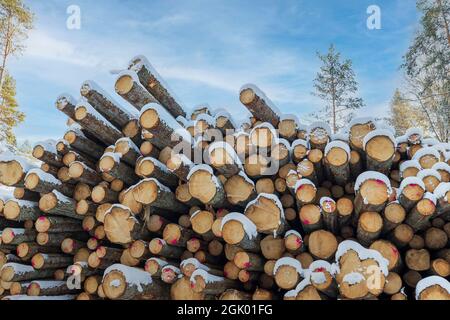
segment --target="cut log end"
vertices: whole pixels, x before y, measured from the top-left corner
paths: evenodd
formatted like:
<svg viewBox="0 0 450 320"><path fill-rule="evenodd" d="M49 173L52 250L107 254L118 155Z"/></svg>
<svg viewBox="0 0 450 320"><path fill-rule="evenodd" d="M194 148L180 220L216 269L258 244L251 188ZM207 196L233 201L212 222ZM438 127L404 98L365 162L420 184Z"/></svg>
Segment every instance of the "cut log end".
<svg viewBox="0 0 450 320"><path fill-rule="evenodd" d="M200 170L193 174L190 178L188 183L189 189L190 194L194 197L198 199L203 203L209 203L215 196L217 192L215 183L213 180L213 178L209 172Z"/></svg>
<svg viewBox="0 0 450 320"><path fill-rule="evenodd" d="M375 180L367 180L360 186L359 192L363 199L368 203L374 205L380 205L384 203L388 200L389 196L388 192L388 188L383 181Z"/></svg>
<svg viewBox="0 0 450 320"><path fill-rule="evenodd" d="M116 92L120 95L124 95L129 93L133 87L134 83L134 79L129 75L124 75L120 77L119 77L115 84L115 88Z"/></svg>
<svg viewBox="0 0 450 320"><path fill-rule="evenodd" d="M69 168L69 176L75 179L80 178L83 174L85 169L84 168L83 164L79 162L74 162L76 163L72 163Z"/></svg>
<svg viewBox="0 0 450 320"><path fill-rule="evenodd" d="M322 230L318 230L311 233L308 240L308 244L311 254L320 259L326 260L333 256L337 249L338 243L336 237L331 233L327 231Z"/></svg>
<svg viewBox="0 0 450 320"><path fill-rule="evenodd" d="M19 216L20 214L20 206L18 202L16 201L8 201L4 206L3 210L3 214L6 219L15 221Z"/></svg>
<svg viewBox="0 0 450 320"><path fill-rule="evenodd" d="M107 273L103 278L102 285L104 293L108 298L113 299L117 299L121 297L125 292L127 285L126 279L122 272L115 270Z"/></svg>
<svg viewBox="0 0 450 320"><path fill-rule="evenodd" d="M392 160L395 152L395 147L393 143L389 137L385 136L376 136L367 142L365 150L368 156L373 159L380 162L384 162L390 160Z"/></svg>
<svg viewBox="0 0 450 320"><path fill-rule="evenodd" d="M248 88L246 89L241 91L240 96L240 101L245 105L252 103L255 99L256 96L254 91L250 88Z"/></svg>
<svg viewBox="0 0 450 320"><path fill-rule="evenodd" d="M135 200L140 203L145 204L150 204L154 202L155 202L158 196L158 186L155 181L149 180L141 182L132 189L132 194Z"/></svg>
<svg viewBox="0 0 450 320"><path fill-rule="evenodd" d="M343 165L347 163L350 159L348 158L348 154L344 149L336 147L334 147L329 151L326 157L327 162L331 165L338 167Z"/></svg>
<svg viewBox="0 0 450 320"><path fill-rule="evenodd" d="M148 109L141 114L140 118L140 122L141 126L145 129L150 129L154 128L159 124L160 120L158 113L153 109Z"/></svg>
<svg viewBox="0 0 450 320"><path fill-rule="evenodd" d="M2 175L0 175L0 183L1 183L7 186L13 186L19 184L22 180L25 174L24 170L20 164L20 163L14 160L12 161L4 162L0 162L0 172L2 172Z"/></svg>
<svg viewBox="0 0 450 320"><path fill-rule="evenodd" d="M42 211L47 213L56 207L58 203L58 200L55 194L53 193L49 193L44 195L43 195L39 201L39 207Z"/></svg>
<svg viewBox="0 0 450 320"><path fill-rule="evenodd" d="M33 149L32 154L35 158L39 159L44 156L45 151L44 147L40 145L36 145Z"/></svg>
<svg viewBox="0 0 450 320"><path fill-rule="evenodd" d="M199 234L204 234L210 231L212 227L212 225L214 221L214 216L211 212L207 211L198 211L192 218L191 216L192 229Z"/></svg>
<svg viewBox="0 0 450 320"><path fill-rule="evenodd" d="M240 222L233 220L227 222L223 225L222 232L223 239L224 239L226 243L233 245L240 243L244 238L245 236L245 231L243 226Z"/></svg>
<svg viewBox="0 0 450 320"><path fill-rule="evenodd" d="M25 187L30 190L34 190L38 185L40 181L39 175L35 173L31 173L27 175L25 181Z"/></svg>
<svg viewBox="0 0 450 320"><path fill-rule="evenodd" d="M113 207L110 212L110 213L105 216L104 223L104 229L107 236L110 241L114 243L125 244L129 244L132 240L131 233L135 225L136 221L132 216L131 211L116 207Z"/></svg>

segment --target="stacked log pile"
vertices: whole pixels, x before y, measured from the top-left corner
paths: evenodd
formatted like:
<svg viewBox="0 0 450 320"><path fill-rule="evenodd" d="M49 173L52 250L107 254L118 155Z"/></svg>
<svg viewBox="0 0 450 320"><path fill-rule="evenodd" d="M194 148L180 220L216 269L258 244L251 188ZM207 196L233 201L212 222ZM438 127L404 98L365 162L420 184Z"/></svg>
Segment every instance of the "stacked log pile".
<svg viewBox="0 0 450 320"><path fill-rule="evenodd" d="M68 117L68 128L61 140L38 143L32 153L39 163L11 154L0 154L0 183L14 189L1 193L0 291L4 299L193 299L253 300L392 299L450 299L450 160L450 145L425 138L420 130L412 129L396 139L391 131L370 118L355 119L341 134L332 134L327 123L317 122L304 127L295 116L281 114L267 96L254 85L245 85L240 92L240 100L253 116L239 124L224 110L215 111L202 104L189 114L144 56L132 58L128 68L117 76L115 92L135 109L125 108L92 81L83 82L79 101L66 94L57 98L56 107Z"/></svg>

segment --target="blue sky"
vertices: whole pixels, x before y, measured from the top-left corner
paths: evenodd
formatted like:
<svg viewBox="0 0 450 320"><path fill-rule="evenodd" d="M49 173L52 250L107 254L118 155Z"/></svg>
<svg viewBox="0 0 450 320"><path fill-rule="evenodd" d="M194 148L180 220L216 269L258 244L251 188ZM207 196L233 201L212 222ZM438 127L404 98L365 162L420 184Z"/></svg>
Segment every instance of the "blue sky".
<svg viewBox="0 0 450 320"><path fill-rule="evenodd" d="M17 81L18 100L28 119L14 131L20 140L28 139L33 142L49 138L60 139L65 129L65 116L54 108L54 101L59 94L66 92L78 97L81 83L85 80L95 80L113 95L114 77L109 71L124 69L131 58L138 54L145 54L186 106L190 107L206 102L214 108L226 108L239 118L247 111L238 101L238 89L245 83L255 83L270 97L283 112L303 116L321 107L321 101L311 95L315 75L319 67L316 51L324 52L332 42L345 57L352 59L360 88L360 94L368 105L359 114L377 116L384 114L395 88L401 85L402 75L399 66L417 27L418 19L414 0L315 0L252 1L240 0L154 0L150 1L126 0L71 1L59 0L34 1L28 0L28 4L37 16L36 26L27 41L27 49L23 56L10 62L9 69ZM370 30L366 28L367 7L374 4L381 8L381 30ZM73 4L81 8L81 30L66 29L67 7Z"/></svg>

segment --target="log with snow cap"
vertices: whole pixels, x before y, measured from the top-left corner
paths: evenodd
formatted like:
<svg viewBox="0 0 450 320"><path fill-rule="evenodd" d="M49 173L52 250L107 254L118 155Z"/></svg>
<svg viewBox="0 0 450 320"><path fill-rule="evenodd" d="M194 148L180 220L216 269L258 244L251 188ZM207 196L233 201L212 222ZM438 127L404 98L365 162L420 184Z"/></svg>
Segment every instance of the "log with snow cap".
<svg viewBox="0 0 450 320"><path fill-rule="evenodd" d="M57 190L67 196L72 196L74 192L73 186L63 183L52 175L44 172L40 169L33 169L29 171L25 177L24 182L25 186L28 190L41 193L48 193L53 190Z"/></svg>
<svg viewBox="0 0 450 320"><path fill-rule="evenodd" d="M345 142L339 141L334 141L327 144L325 148L324 155L325 163L329 168L332 178L336 184L343 186L349 181L350 177L350 161L351 157L350 148Z"/></svg>
<svg viewBox="0 0 450 320"><path fill-rule="evenodd" d="M416 152L412 158L412 160L417 160L423 169L429 169L433 167L433 165L434 165L440 161L440 153L434 148L430 147L426 147L421 149Z"/></svg>
<svg viewBox="0 0 450 320"><path fill-rule="evenodd" d="M137 110L141 110L143 106L149 103L158 103L155 97L139 82L139 78L135 71L129 70L124 70L118 74L115 84L115 92L119 95L125 100L135 107Z"/></svg>
<svg viewBox="0 0 450 320"><path fill-rule="evenodd" d="M292 114L282 114L284 115L280 115L280 121L278 125L278 129L280 137L285 139L291 142L297 139L298 135L299 129L301 126L299 119L296 115Z"/></svg>
<svg viewBox="0 0 450 320"><path fill-rule="evenodd" d="M107 298L114 300L127 300L131 299L148 300L161 300L168 299L169 295L169 287L160 280L151 277L148 273L141 269L130 267L120 264L114 264L105 270L102 282L103 289Z"/></svg>
<svg viewBox="0 0 450 320"><path fill-rule="evenodd" d="M392 165L395 152L396 148L396 141L394 136L390 130L382 129L378 129L368 133L363 140L363 148L365 152L366 156L366 164L367 170L376 171L380 172L386 175L389 174Z"/></svg>
<svg viewBox="0 0 450 320"><path fill-rule="evenodd" d="M206 137L208 137L216 135L216 134L220 132L214 131L216 123L214 117L209 114L205 113L202 113L197 115L196 119L194 122L194 136L202 135Z"/></svg>
<svg viewBox="0 0 450 320"><path fill-rule="evenodd" d="M29 265L20 264L16 263L6 263L1 269L1 277L2 281L13 282L26 281L38 279L44 279L53 277L54 270L49 269L47 270L38 270Z"/></svg>
<svg viewBox="0 0 450 320"><path fill-rule="evenodd" d="M143 56L136 56L129 61L128 69L136 73L140 82L154 98L156 98L173 117L181 116L186 117L186 114L181 103L162 78L148 60Z"/></svg>
<svg viewBox="0 0 450 320"><path fill-rule="evenodd" d="M292 159L294 163L298 163L306 157L309 150L309 145L307 141L303 139L297 139L292 142L291 146L292 152Z"/></svg>
<svg viewBox="0 0 450 320"><path fill-rule="evenodd" d="M89 155L93 158L98 159L103 155L103 146L98 144L97 142L93 141L84 134L79 126L73 125L68 128L64 135L64 141L66 141L71 148Z"/></svg>
<svg viewBox="0 0 450 320"><path fill-rule="evenodd" d="M105 213L104 224L104 229L107 237L112 243L123 244L128 244L137 239L151 239L150 232L142 227L142 223L139 218L134 215L128 207L119 204L115 204Z"/></svg>
<svg viewBox="0 0 450 320"><path fill-rule="evenodd" d="M106 173L117 179L119 179L128 185L132 185L136 183L139 179L132 168L121 160L122 156L120 153L106 152L101 158L99 162L99 168L102 173Z"/></svg>
<svg viewBox="0 0 450 320"><path fill-rule="evenodd" d="M337 283L341 285L341 294L348 295L347 298L363 298L369 293L377 297L382 293L388 273L388 267L389 261L382 256L378 251L365 248L355 241L347 240L340 243L335 255L335 264L333 265ZM356 284L359 283L358 287L352 288L351 284ZM355 273L361 274L356 277Z"/></svg>
<svg viewBox="0 0 450 320"><path fill-rule="evenodd" d="M207 165L202 164L192 167L187 177L188 181L189 191L191 195L199 200L206 205L210 205L216 208L220 208L229 206L223 184L215 175L211 167Z"/></svg>
<svg viewBox="0 0 450 320"><path fill-rule="evenodd" d="M416 286L415 295L416 300L450 300L450 283L444 278L436 276L430 276L419 281Z"/></svg>
<svg viewBox="0 0 450 320"><path fill-rule="evenodd" d="M36 168L41 164L35 163L27 158L21 156L17 156L7 151L0 153L0 183L3 185L13 187L24 187L24 179L27 173L31 170Z"/></svg>
<svg viewBox="0 0 450 320"><path fill-rule="evenodd" d="M252 114L255 118L264 122L267 122L271 124L275 127L277 127L280 120L278 108L272 102L259 88L252 84L248 84L243 86L240 90L240 100Z"/></svg>
<svg viewBox="0 0 450 320"><path fill-rule="evenodd" d="M75 118L75 110L77 102L70 94L61 94L57 99L55 103L56 108L60 111L62 112L70 118L74 120Z"/></svg>
<svg viewBox="0 0 450 320"><path fill-rule="evenodd" d="M255 200L248 203L244 211L245 216L251 220L256 226L259 233L267 233L276 235L284 233L287 227L286 221L284 215L284 209L278 197L274 194L260 193Z"/></svg>
<svg viewBox="0 0 450 320"><path fill-rule="evenodd" d="M272 124L264 122L254 127L251 131L249 138L252 145L260 150L270 150L270 148L278 142L278 134Z"/></svg>
<svg viewBox="0 0 450 320"><path fill-rule="evenodd" d="M284 246L286 250L290 253L294 254L299 253L305 250L305 248L303 238L299 232L295 230L290 230L285 233L284 238Z"/></svg>
<svg viewBox="0 0 450 320"><path fill-rule="evenodd" d="M356 118L351 121L348 126L349 130L349 144L351 148L361 154L364 154L364 139L367 134L376 129L376 122L373 118L369 117L363 117L361 118Z"/></svg>
<svg viewBox="0 0 450 320"><path fill-rule="evenodd" d="M75 118L78 123L92 135L96 136L101 141L106 145L110 145L115 143L119 139L123 137L123 134L106 119L88 103L85 99L81 99L77 104L75 111Z"/></svg>
<svg viewBox="0 0 450 320"><path fill-rule="evenodd" d="M172 147L180 144L184 144L183 148L190 148L192 142L192 138L188 131L181 126L162 106L156 103L150 103L143 107L140 114L140 126L152 134L151 142L161 149L167 146L171 146Z"/></svg>
<svg viewBox="0 0 450 320"><path fill-rule="evenodd" d="M279 168L291 162L291 156L292 150L289 141L285 139L281 138L272 146L271 151L271 159L275 166Z"/></svg>
<svg viewBox="0 0 450 320"><path fill-rule="evenodd" d="M39 201L39 206L40 210L45 213L51 215L64 216L70 218L79 220L83 220L84 216L77 213L77 202L71 198L65 196L59 192L54 189L52 192L42 195Z"/></svg>
<svg viewBox="0 0 450 320"><path fill-rule="evenodd" d="M121 155L121 159L129 165L133 167L136 163L136 162L142 155L140 150L137 146L129 137L125 137L120 139L116 141L114 149L114 153L118 153Z"/></svg>
<svg viewBox="0 0 450 320"><path fill-rule="evenodd" d="M330 298L336 298L338 290L336 280L335 282L332 266L329 262L322 260L316 260L310 264L308 269L304 270L305 280L309 278L311 283L317 290Z"/></svg>
<svg viewBox="0 0 450 320"><path fill-rule="evenodd" d="M295 288L300 281L300 280L304 275L304 271L300 262L293 258L285 257L277 260L274 266L273 274L276 283L281 289L288 290Z"/></svg>
<svg viewBox="0 0 450 320"><path fill-rule="evenodd" d="M429 221L435 212L436 211L437 199L435 195L429 192L426 192L421 200L418 201L413 208L408 214L405 222L409 225L416 231L422 230L429 226Z"/></svg>
<svg viewBox="0 0 450 320"><path fill-rule="evenodd" d="M314 202L317 194L317 188L313 182L307 179L301 179L296 182L294 189L298 207L301 208L302 205L309 204Z"/></svg>
<svg viewBox="0 0 450 320"><path fill-rule="evenodd" d="M417 173L417 178L421 179L425 186L426 191L432 193L435 189L440 183L442 179L441 175L437 170L433 169L424 169Z"/></svg>
<svg viewBox="0 0 450 320"><path fill-rule="evenodd" d="M412 176L416 176L421 169L422 171L422 168L420 164L417 160L409 160L402 162L399 167L400 174L402 179Z"/></svg>
<svg viewBox="0 0 450 320"><path fill-rule="evenodd" d="M308 130L309 142L311 146L311 149L318 149L322 151L324 151L326 146L330 140L331 134L331 129L329 125L325 122L318 121L309 125Z"/></svg>
<svg viewBox="0 0 450 320"><path fill-rule="evenodd" d="M39 206L37 202L22 200L14 199L10 199L4 203L3 215L7 220L23 222L29 220L36 221L41 214L39 208Z"/></svg>
<svg viewBox="0 0 450 320"><path fill-rule="evenodd" d="M164 283L168 284L172 284L176 282L178 277L181 275L181 271L178 267L174 265L169 264L165 266L164 266L161 271L161 279Z"/></svg>
<svg viewBox="0 0 450 320"><path fill-rule="evenodd" d="M208 152L209 160L211 164L219 173L224 175L225 177L229 178L239 173L243 168L241 161L233 148L226 142L221 141L211 144L208 148Z"/></svg>
<svg viewBox="0 0 450 320"><path fill-rule="evenodd" d="M231 114L226 111L222 109L220 109L215 111L214 117L215 123L215 127L221 131L224 136L228 133L226 132L234 131L237 129L237 125L234 120Z"/></svg>
<svg viewBox="0 0 450 320"><path fill-rule="evenodd" d="M154 178L156 179L165 185L171 188L175 188L178 184L178 177L173 173L162 163L158 160L154 158L150 157L142 157L137 160L136 165L135 171L138 176L145 178Z"/></svg>
<svg viewBox="0 0 450 320"><path fill-rule="evenodd" d="M229 213L223 219L222 217L220 228L224 241L229 244L237 246L245 250L256 252L260 252L260 245L259 245L261 238L258 234L256 225L249 219L244 215L240 213Z"/></svg>
<svg viewBox="0 0 450 320"><path fill-rule="evenodd" d="M256 198L256 191L255 184L243 171L239 171L239 173L231 177L225 182L224 187L227 199L230 204L239 206L240 207L246 207L248 203Z"/></svg>
<svg viewBox="0 0 450 320"><path fill-rule="evenodd" d="M199 293L210 295L216 295L221 293L227 289L240 288L241 286L239 282L222 277L213 275L208 273L208 271L202 269L198 269L194 271L190 277L190 281L191 287L194 292Z"/></svg>
<svg viewBox="0 0 450 320"><path fill-rule="evenodd" d="M56 140L45 140L47 141L40 142L35 145L32 152L33 157L48 164L59 168L59 167L63 166L62 160L61 156L57 153L56 146Z"/></svg>
<svg viewBox="0 0 450 320"><path fill-rule="evenodd" d="M98 184L103 181L102 177L99 175L100 174L82 162L74 161L76 162L71 163L71 164L69 168L69 176L73 179L78 182L84 183L89 185L94 186Z"/></svg>
<svg viewBox="0 0 450 320"><path fill-rule="evenodd" d="M400 204L404 207L406 211L410 211L423 197L425 193L426 189L424 184L422 180L416 177L410 177L403 179L397 192L397 196Z"/></svg>
<svg viewBox="0 0 450 320"><path fill-rule="evenodd" d="M381 212L384 208L392 192L390 181L384 174L372 171L367 171L359 175L356 180L354 189L355 189L356 196L354 201L356 214L359 215L360 213L369 211L374 212Z"/></svg>
<svg viewBox="0 0 450 320"><path fill-rule="evenodd" d="M440 175L441 179L441 182L450 182L450 165L444 162L439 162L434 165L433 165L432 169L437 171Z"/></svg>

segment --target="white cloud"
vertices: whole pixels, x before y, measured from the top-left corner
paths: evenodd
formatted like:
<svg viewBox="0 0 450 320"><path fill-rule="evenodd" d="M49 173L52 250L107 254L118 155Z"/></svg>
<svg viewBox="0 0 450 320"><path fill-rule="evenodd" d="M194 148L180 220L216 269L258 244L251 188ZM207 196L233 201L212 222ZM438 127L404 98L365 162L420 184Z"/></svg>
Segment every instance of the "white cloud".
<svg viewBox="0 0 450 320"><path fill-rule="evenodd" d="M81 53L73 44L67 41L54 38L48 33L41 30L33 30L30 34L29 38L26 43L27 49L24 57L31 57L41 59L57 61L88 67L96 65L99 60Z"/></svg>

